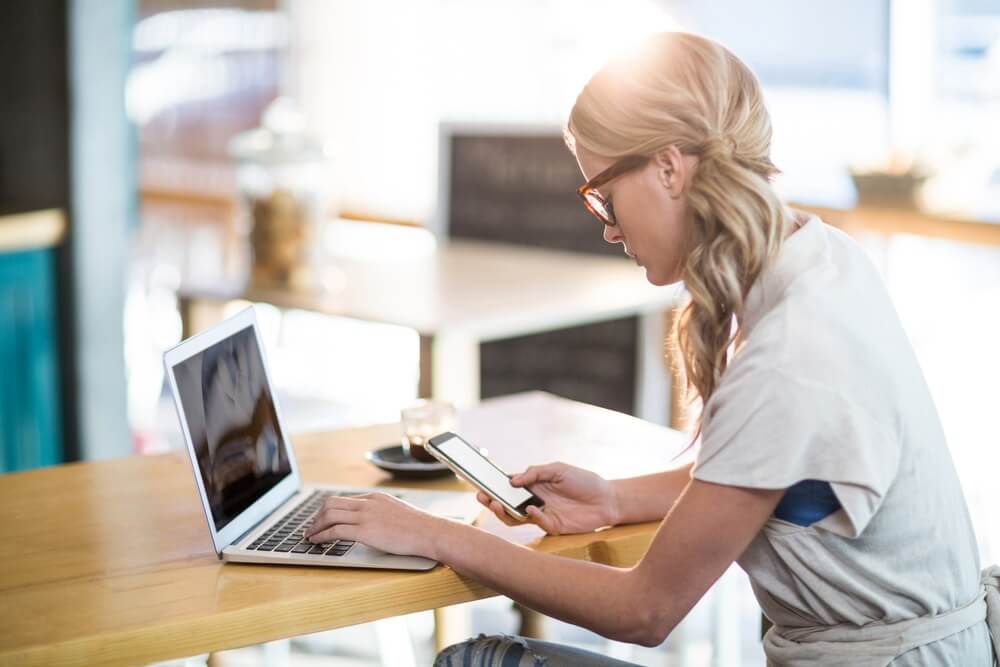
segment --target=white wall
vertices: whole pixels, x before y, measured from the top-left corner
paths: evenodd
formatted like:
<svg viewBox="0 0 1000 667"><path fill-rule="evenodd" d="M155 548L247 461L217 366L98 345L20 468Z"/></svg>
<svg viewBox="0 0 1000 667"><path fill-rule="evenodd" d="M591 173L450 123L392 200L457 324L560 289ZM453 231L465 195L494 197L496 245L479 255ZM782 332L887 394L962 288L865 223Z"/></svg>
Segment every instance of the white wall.
<svg viewBox="0 0 1000 667"><path fill-rule="evenodd" d="M473 121L561 125L580 88L611 52L646 32L674 28L673 20L651 0L513 0L505 3L459 0L414 3L401 0L291 0L293 65L287 91L300 100L312 129L327 141L335 162L334 172L343 208L376 215L425 221L433 216L437 189L437 134L439 121Z"/></svg>

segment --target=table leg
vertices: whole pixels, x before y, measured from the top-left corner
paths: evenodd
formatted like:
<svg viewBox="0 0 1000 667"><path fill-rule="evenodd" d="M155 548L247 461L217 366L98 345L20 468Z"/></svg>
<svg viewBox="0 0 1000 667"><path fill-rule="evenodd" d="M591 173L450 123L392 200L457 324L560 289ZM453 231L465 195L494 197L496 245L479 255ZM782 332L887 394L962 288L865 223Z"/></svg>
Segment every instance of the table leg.
<svg viewBox="0 0 1000 667"><path fill-rule="evenodd" d="M432 369L433 345L434 337L421 334L419 338L419 359L418 398L431 398L433 394Z"/></svg>
<svg viewBox="0 0 1000 667"><path fill-rule="evenodd" d="M461 334L443 333L436 336L420 336L420 376L418 394L422 397L430 397L451 402L460 408L468 407L480 402L480 366L479 339Z"/></svg>
<svg viewBox="0 0 1000 667"><path fill-rule="evenodd" d="M517 602L513 602L512 605L515 611L520 617L518 633L521 636L537 639L545 639L546 632L545 625L546 616Z"/></svg>
<svg viewBox="0 0 1000 667"><path fill-rule="evenodd" d="M225 304L221 302L211 302L183 296L178 296L178 309L182 326L182 340L185 340L195 334L223 320Z"/></svg>
<svg viewBox="0 0 1000 667"><path fill-rule="evenodd" d="M712 632L712 667L737 667L741 664L740 641L740 602L738 573L734 564L719 578L712 590L713 623Z"/></svg>
<svg viewBox="0 0 1000 667"><path fill-rule="evenodd" d="M374 624L379 650L379 656L381 664L396 667L417 667L411 638L405 617L399 616L376 620Z"/></svg>
<svg viewBox="0 0 1000 667"><path fill-rule="evenodd" d="M185 296L178 296L177 302L179 315L180 316L182 329L181 336L182 340L185 340L194 334L193 321L193 299Z"/></svg>
<svg viewBox="0 0 1000 667"><path fill-rule="evenodd" d="M471 614L466 605L461 604L434 609L434 615L435 627L434 634L435 654L449 646L469 639L471 635Z"/></svg>
<svg viewBox="0 0 1000 667"><path fill-rule="evenodd" d="M290 640L286 639L263 643L263 665L266 667L289 667L291 659L291 651Z"/></svg>
<svg viewBox="0 0 1000 667"><path fill-rule="evenodd" d="M670 313L658 312L640 314L636 348L637 358L636 389L635 394L636 398L635 413L637 417L661 425L668 425L671 418L672 378L665 349Z"/></svg>

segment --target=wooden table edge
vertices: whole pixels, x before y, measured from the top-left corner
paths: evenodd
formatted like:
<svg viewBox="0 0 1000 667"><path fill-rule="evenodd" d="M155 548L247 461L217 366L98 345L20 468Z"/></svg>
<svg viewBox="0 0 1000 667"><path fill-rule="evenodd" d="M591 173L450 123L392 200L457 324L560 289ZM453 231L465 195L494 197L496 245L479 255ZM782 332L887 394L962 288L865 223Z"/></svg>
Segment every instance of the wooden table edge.
<svg viewBox="0 0 1000 667"><path fill-rule="evenodd" d="M384 618L492 597L498 594L442 565L427 573L413 573L405 586L393 583L395 602L389 614L381 604L364 605L364 595L359 595L360 607L353 606L347 611L332 608L321 594L307 598L298 597L259 608L243 609L213 614L210 624L202 617L172 622L156 628L156 639L150 642L148 629L139 627L92 637L70 640L54 645L38 645L14 649L0 648L0 664L61 666L145 664L245 646L368 622ZM622 567L634 565L645 552L659 523L653 522L614 528L583 535L547 537L535 546L555 555ZM371 586L373 592L386 586L376 583Z"/></svg>

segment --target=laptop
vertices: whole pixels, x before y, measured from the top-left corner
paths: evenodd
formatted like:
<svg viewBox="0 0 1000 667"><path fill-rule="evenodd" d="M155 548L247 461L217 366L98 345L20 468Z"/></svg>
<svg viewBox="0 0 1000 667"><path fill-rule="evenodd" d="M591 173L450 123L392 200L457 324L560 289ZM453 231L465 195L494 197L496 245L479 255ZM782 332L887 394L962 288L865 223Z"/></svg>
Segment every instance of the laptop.
<svg viewBox="0 0 1000 667"><path fill-rule="evenodd" d="M306 541L302 533L328 494L353 495L383 490L427 511L471 523L480 512L473 494L462 492L332 486L304 486L271 383L254 308L249 308L165 352L164 363L214 547L221 559L232 562L419 570L432 569L437 562L423 557L388 553L361 543L343 540L318 546Z"/></svg>

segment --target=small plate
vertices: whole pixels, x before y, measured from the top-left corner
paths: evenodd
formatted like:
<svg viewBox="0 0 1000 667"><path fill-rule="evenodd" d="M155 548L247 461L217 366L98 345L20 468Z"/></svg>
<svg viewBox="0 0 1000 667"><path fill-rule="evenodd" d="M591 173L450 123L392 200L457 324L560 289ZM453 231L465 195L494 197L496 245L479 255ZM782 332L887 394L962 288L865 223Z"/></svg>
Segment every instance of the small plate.
<svg viewBox="0 0 1000 667"><path fill-rule="evenodd" d="M369 451L365 454L365 458L374 465L391 473L396 477L413 479L438 477L453 474L448 466L438 461L430 462L425 462L417 460L404 453L402 445L396 444Z"/></svg>

